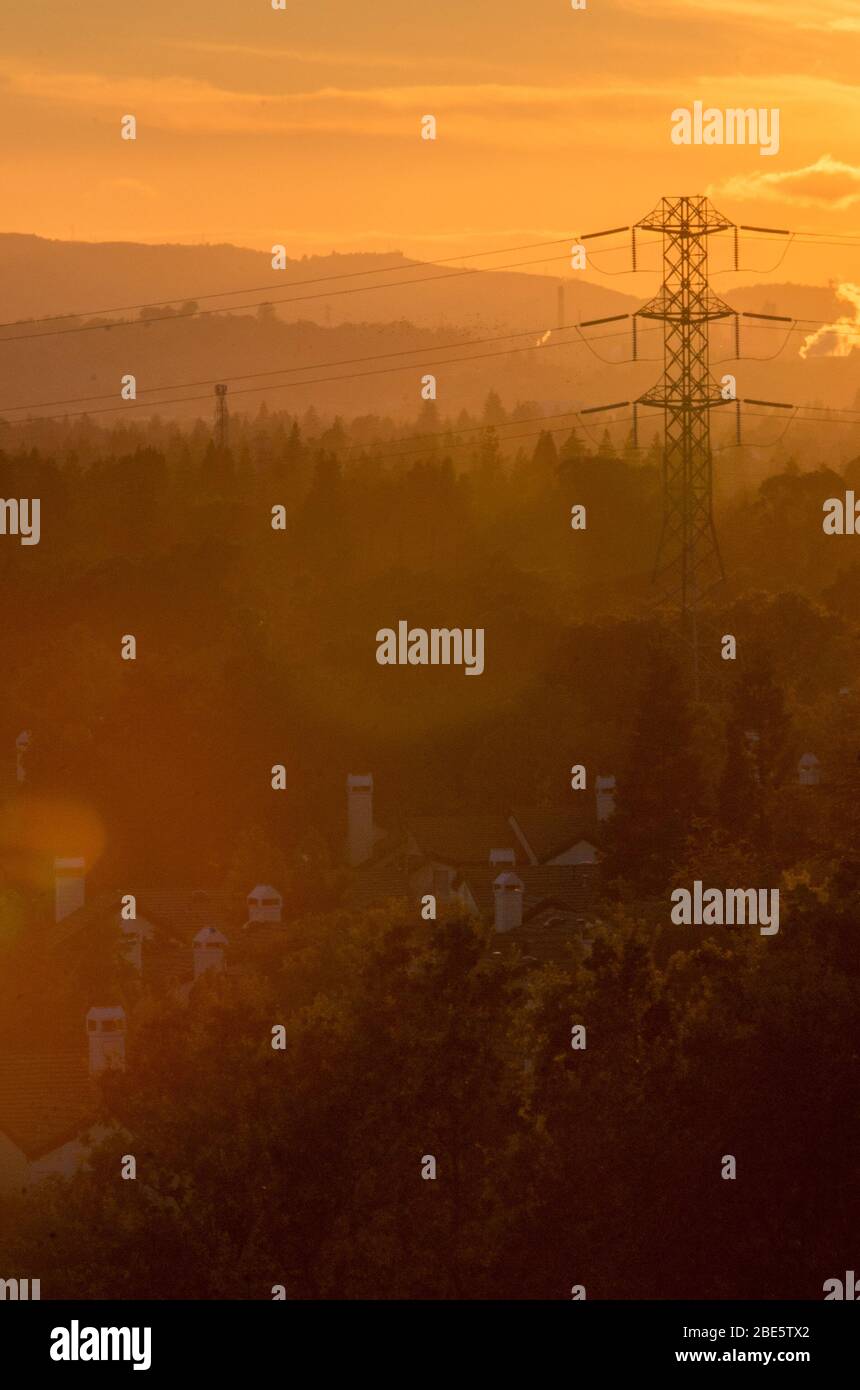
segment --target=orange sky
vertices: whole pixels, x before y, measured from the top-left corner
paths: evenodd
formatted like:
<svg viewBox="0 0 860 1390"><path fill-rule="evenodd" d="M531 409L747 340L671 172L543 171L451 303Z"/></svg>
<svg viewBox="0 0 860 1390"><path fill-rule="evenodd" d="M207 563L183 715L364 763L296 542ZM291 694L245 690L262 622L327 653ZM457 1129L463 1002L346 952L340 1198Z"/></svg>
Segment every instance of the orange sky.
<svg viewBox="0 0 860 1390"><path fill-rule="evenodd" d="M646 214L662 194L708 191L722 211L738 221L821 230L860 228L855 75L860 55L860 3L848 0L590 0L584 13L561 0L287 0L286 12L273 11L268 0L3 0L0 39L3 207L0 229L87 240L222 241L262 248L283 241L291 255L336 249L401 250L415 256L443 256L627 223ZM780 107L782 149L771 159L748 147L677 147L670 142L671 111L699 99L717 107ZM779 278L860 280L860 250L794 246ZM767 271L781 251L762 242L749 269ZM119 139L120 116L135 114L140 132L135 144ZM419 139L420 117L435 114L440 132L433 143Z"/></svg>

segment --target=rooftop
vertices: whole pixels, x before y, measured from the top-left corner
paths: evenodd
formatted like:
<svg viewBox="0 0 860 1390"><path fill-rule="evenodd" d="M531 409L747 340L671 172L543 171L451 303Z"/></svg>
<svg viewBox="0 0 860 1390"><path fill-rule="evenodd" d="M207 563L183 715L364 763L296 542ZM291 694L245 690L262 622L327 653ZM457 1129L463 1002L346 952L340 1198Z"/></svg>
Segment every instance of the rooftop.
<svg viewBox="0 0 860 1390"><path fill-rule="evenodd" d="M98 1094L89 1077L86 1044L82 1033L82 1047L57 1052L43 1053L32 1052L6 1053L0 1058L0 1133L7 1135L30 1159L39 1157L73 1139L95 1119L98 1103Z"/></svg>

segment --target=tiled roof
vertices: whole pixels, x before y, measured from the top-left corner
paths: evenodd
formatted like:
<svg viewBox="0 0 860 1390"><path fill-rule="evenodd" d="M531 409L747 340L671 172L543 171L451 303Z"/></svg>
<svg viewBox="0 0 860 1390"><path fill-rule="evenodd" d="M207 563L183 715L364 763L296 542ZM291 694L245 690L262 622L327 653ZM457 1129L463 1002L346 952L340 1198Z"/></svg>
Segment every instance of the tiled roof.
<svg viewBox="0 0 860 1390"><path fill-rule="evenodd" d="M391 860L376 862L372 861L356 870L347 885L345 895L348 906L360 909L379 905L391 899L410 899L413 895L409 882L408 872L402 860Z"/></svg>
<svg viewBox="0 0 860 1390"><path fill-rule="evenodd" d="M201 927L214 926L229 936L230 931L243 924L247 917L246 895L199 890L154 890L142 889L135 893L138 920L144 920L156 928L156 935L171 936L190 943ZM83 906L60 921L47 926L46 939L49 949L60 948L77 938L86 937L115 917L119 926L121 899L126 889L98 892Z"/></svg>
<svg viewBox="0 0 860 1390"><path fill-rule="evenodd" d="M406 830L414 839L424 857L432 858L453 866L472 864L488 864L491 849L514 849L518 862L526 861L526 855L512 827L504 815L485 815L477 814L410 817L406 822Z"/></svg>
<svg viewBox="0 0 860 1390"><path fill-rule="evenodd" d="M593 900L597 877L593 867L588 865L549 865L526 868L524 876L524 920L528 919L542 904L551 903L578 917L585 917Z"/></svg>
<svg viewBox="0 0 860 1390"><path fill-rule="evenodd" d="M285 942L285 924L272 922L257 923L247 921L247 895L218 893L199 890L140 890L137 894L137 922L143 930L141 981L145 989L166 993L193 981L193 940L202 927L213 927L227 937L226 957L229 965L241 967L244 958ZM100 945L109 942L111 928L119 941L120 928L125 924L120 916L120 892L101 892L79 910L45 930L49 947L98 962Z"/></svg>
<svg viewBox="0 0 860 1390"><path fill-rule="evenodd" d="M533 852L539 865L544 863L583 840L594 842L597 832L597 816L583 809L578 812L564 810L518 807L513 809L512 815Z"/></svg>
<svg viewBox="0 0 860 1390"><path fill-rule="evenodd" d="M51 923L45 930L45 941L49 950L61 949L77 938L88 935L120 911L122 894L119 890L99 892L81 907L58 922Z"/></svg>
<svg viewBox="0 0 860 1390"><path fill-rule="evenodd" d="M525 866L517 865L516 873L523 883L523 916L524 922L542 907L550 904L576 918L585 917L593 897L596 880L594 865ZM491 921L494 913L493 883L499 872L499 866L483 866L465 869L459 880L466 883L482 916Z"/></svg>
<svg viewBox="0 0 860 1390"><path fill-rule="evenodd" d="M141 889L137 894L137 907L140 914L149 918L157 925L162 925L190 943L201 928L211 926L223 931L229 937L231 929L242 925L247 917L247 895L242 893L231 894L201 889L191 890L153 890Z"/></svg>
<svg viewBox="0 0 860 1390"><path fill-rule="evenodd" d="M6 1135L31 1159L39 1157L74 1138L96 1118L97 1094L89 1077L85 1046L54 1053L7 1053L0 1058L0 1132Z"/></svg>

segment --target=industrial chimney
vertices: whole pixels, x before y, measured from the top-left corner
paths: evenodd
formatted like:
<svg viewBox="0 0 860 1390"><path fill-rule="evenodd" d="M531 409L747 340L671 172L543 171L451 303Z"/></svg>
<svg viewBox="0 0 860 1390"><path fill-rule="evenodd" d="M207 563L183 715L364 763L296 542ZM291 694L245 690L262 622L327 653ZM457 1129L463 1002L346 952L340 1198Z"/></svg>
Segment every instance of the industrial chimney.
<svg viewBox="0 0 860 1390"><path fill-rule="evenodd" d="M54 860L55 886L55 921L59 922L83 906L85 899L85 859L77 858L58 858Z"/></svg>
<svg viewBox="0 0 860 1390"><path fill-rule="evenodd" d="M348 836L347 855L350 866L355 867L361 864L371 857L373 846L373 775L356 775L350 774L347 778L348 804Z"/></svg>

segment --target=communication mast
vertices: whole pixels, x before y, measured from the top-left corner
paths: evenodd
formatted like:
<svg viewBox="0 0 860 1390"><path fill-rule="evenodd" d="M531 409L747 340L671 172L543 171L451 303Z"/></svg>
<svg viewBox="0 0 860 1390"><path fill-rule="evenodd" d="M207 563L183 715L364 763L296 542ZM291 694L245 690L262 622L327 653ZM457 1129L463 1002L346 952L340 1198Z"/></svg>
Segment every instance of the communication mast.
<svg viewBox="0 0 860 1390"><path fill-rule="evenodd" d="M228 388L226 384L219 383L214 386L215 398L215 404L213 434L214 442L216 449L226 449L228 440L228 422L229 418L226 399Z"/></svg>

